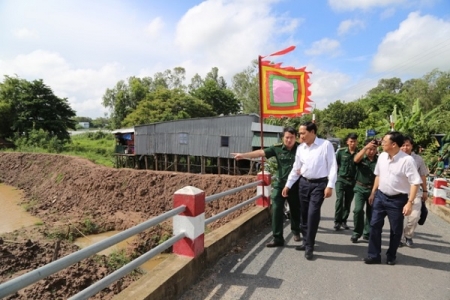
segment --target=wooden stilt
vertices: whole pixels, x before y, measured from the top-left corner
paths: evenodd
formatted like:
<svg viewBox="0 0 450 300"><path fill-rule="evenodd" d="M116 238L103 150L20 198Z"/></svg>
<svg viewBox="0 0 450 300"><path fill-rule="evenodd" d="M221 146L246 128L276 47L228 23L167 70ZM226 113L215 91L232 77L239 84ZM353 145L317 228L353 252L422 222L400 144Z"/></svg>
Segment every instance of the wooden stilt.
<svg viewBox="0 0 450 300"><path fill-rule="evenodd" d="M221 172L221 158L219 157L218 156L217 161L218 173L220 176Z"/></svg>

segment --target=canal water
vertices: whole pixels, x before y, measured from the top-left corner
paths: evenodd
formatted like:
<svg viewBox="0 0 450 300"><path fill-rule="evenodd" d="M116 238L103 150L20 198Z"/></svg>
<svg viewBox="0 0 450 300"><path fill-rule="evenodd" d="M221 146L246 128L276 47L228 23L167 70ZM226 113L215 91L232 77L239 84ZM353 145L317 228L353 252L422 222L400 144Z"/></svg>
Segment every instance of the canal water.
<svg viewBox="0 0 450 300"><path fill-rule="evenodd" d="M16 230L20 229L24 227L35 225L42 221L38 218L33 216L26 211L20 204L23 198L23 192L11 186L0 183L0 233L7 233Z"/></svg>
<svg viewBox="0 0 450 300"><path fill-rule="evenodd" d="M33 216L26 211L20 204L24 196L22 191L19 190L14 187L0 183L0 234L14 231L24 227L36 225L43 222L38 218ZM89 235L75 240L75 244L82 248L89 246L93 244L116 234L120 231L111 231L94 235ZM151 270L167 258L171 254L159 254L139 267L146 272ZM132 237L98 253L99 254L108 255L115 251L126 249L129 243L136 237Z"/></svg>

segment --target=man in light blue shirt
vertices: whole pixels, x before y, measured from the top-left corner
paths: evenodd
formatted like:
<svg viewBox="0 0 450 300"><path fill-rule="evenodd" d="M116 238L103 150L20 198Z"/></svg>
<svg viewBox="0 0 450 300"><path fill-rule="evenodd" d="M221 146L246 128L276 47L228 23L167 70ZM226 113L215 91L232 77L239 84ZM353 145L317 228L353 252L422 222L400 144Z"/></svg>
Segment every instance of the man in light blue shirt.
<svg viewBox="0 0 450 300"><path fill-rule="evenodd" d="M317 125L311 122L306 122L299 127L299 134L304 143L298 146L295 159L294 165L282 193L283 197L287 197L289 190L300 176L299 187L299 191L301 214L301 230L303 238L303 245L296 247L296 250L305 251L305 257L308 261L313 259L314 244L321 216L321 207L325 198L331 197L337 178L337 163L334 149L332 144L328 141L317 137Z"/></svg>

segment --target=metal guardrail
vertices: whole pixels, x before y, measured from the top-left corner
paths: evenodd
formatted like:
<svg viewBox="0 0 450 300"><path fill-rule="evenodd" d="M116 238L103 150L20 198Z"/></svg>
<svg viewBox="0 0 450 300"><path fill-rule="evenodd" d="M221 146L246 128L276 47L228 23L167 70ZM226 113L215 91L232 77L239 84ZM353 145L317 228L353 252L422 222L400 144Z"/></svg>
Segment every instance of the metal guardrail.
<svg viewBox="0 0 450 300"><path fill-rule="evenodd" d="M152 249L146 253L122 267L100 280L90 286L82 291L73 296L68 299L73 300L87 299L92 296L99 292L132 271L147 261L163 251L167 249L178 241L185 237L185 233L179 233L179 234L169 239L163 243Z"/></svg>
<svg viewBox="0 0 450 300"><path fill-rule="evenodd" d="M178 207L124 231L50 263L32 271L17 277L0 285L0 299L16 292L44 278L62 270L70 266L126 239L143 231L185 211L186 205ZM72 300L87 299L126 275L153 257L172 246L178 241L184 238L187 235L183 232L172 237L166 241L125 265L68 299ZM262 179L224 192L205 197L205 203L207 203L258 185L264 182ZM230 208L212 217L205 220L205 226L257 200L261 195L256 196Z"/></svg>
<svg viewBox="0 0 450 300"><path fill-rule="evenodd" d="M99 242L50 263L32 271L8 281L0 285L0 299L16 292L42 279L68 267L103 250L147 229L164 221L169 218L184 212L187 207L183 205L151 219ZM119 279L129 273L124 273L127 269L121 272ZM167 243L172 240L170 239L161 244ZM120 270L120 269L113 273L113 274Z"/></svg>
<svg viewBox="0 0 450 300"><path fill-rule="evenodd" d="M252 187L258 186L259 184L263 183L263 180L260 180L255 182L244 185L243 186L228 190L224 192L220 193L205 197L205 203L208 203L215 200L222 198L222 197L230 195L246 189Z"/></svg>
<svg viewBox="0 0 450 300"><path fill-rule="evenodd" d="M251 198L239 204L228 209L227 210L217 214L216 215L205 220L205 225L207 225L239 209L255 201L262 196L258 195L256 196Z"/></svg>

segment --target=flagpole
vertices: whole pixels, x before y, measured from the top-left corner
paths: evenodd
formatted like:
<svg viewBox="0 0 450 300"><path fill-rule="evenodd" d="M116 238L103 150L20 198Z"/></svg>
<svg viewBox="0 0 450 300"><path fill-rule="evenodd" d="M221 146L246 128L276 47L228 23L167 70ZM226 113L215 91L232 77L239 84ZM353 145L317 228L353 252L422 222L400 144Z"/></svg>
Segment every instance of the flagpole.
<svg viewBox="0 0 450 300"><path fill-rule="evenodd" d="M262 99L263 95L262 78L262 68L261 66L262 56L259 55L258 58L259 81L259 100L260 108L260 136L261 140L260 145L261 143L261 149L264 149L263 132L263 103ZM262 171L264 177L264 164L262 160Z"/></svg>
<svg viewBox="0 0 450 300"><path fill-rule="evenodd" d="M258 58L259 81L259 90L260 118L260 136L261 140L260 145L261 143L261 149L264 150L263 131L263 103L262 99L263 95L262 80L262 69L261 65L262 57L263 56L259 55ZM265 157L261 157L261 168L262 178L266 178L264 177L265 163ZM262 190L262 198L264 199L265 198L264 191L264 187Z"/></svg>

